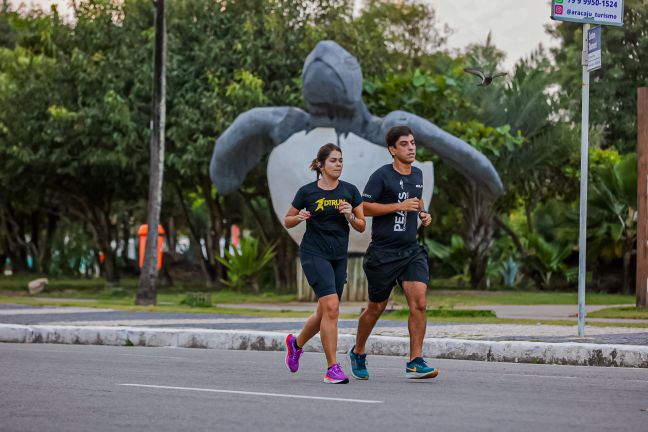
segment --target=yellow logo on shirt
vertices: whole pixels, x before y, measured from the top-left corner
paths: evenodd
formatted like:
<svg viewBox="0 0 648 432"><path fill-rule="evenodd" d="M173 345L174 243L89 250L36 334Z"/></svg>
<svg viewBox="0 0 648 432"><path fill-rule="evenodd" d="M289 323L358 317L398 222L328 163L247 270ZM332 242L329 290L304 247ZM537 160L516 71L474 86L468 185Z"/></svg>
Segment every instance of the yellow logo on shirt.
<svg viewBox="0 0 648 432"><path fill-rule="evenodd" d="M344 199L338 199L328 200L324 198L315 201L316 205L317 204L315 211L322 211L327 207L333 207L336 209L338 209L341 203L347 201Z"/></svg>

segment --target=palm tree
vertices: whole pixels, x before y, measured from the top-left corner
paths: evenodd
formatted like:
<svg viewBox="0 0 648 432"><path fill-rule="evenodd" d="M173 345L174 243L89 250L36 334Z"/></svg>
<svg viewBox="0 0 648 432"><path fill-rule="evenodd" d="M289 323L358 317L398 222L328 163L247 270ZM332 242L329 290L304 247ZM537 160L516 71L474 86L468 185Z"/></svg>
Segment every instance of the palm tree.
<svg viewBox="0 0 648 432"><path fill-rule="evenodd" d="M459 178L451 182L451 199L462 209L463 217L462 235L467 250L471 256L470 274L472 286L484 288L489 249L493 239L495 224L511 237L521 257L527 255L517 234L497 215L515 207L521 199L527 215L528 230L531 235L534 231L532 215L535 208L549 196L560 196L564 191L566 182L564 169L570 162L571 149L579 142L570 128L557 122L553 117L555 101L550 91L551 79L551 65L540 48L528 59L518 62L508 85L494 84L485 88L476 86L472 77L467 77L461 90L474 110L472 114L483 125L492 126L490 135L471 128L454 131L487 155L496 167L505 185L506 193L496 201L467 180ZM468 64L475 63L488 70L495 70L503 58L487 39L485 46L472 46L466 56Z"/></svg>
<svg viewBox="0 0 648 432"><path fill-rule="evenodd" d="M600 252L606 249L611 256L620 256L623 260L623 280L622 289L625 294L630 294L630 272L631 260L636 240L637 206L637 157L635 153L625 155L617 164L605 166L596 171L589 198L590 214L588 222L588 240L592 250Z"/></svg>

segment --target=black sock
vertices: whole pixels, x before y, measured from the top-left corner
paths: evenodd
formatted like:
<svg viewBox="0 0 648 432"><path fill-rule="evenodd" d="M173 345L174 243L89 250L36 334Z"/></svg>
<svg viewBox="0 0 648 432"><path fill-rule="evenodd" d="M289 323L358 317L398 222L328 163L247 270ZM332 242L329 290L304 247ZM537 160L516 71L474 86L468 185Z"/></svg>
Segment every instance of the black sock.
<svg viewBox="0 0 648 432"><path fill-rule="evenodd" d="M302 348L297 344L297 340L296 337L293 341L294 347L298 350Z"/></svg>

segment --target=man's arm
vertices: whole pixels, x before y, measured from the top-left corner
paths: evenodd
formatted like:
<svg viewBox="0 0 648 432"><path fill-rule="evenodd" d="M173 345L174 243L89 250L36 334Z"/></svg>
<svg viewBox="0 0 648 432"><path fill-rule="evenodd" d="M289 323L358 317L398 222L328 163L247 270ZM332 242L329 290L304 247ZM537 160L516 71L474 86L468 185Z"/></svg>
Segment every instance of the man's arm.
<svg viewBox="0 0 648 432"><path fill-rule="evenodd" d="M418 215L422 222L422 225L426 227L430 225L432 220L431 214L425 210L425 207L423 199L419 199Z"/></svg>
<svg viewBox="0 0 648 432"><path fill-rule="evenodd" d="M399 212L419 211L420 205L420 200L417 198L412 198L401 202L386 204L365 201L363 204L365 216L380 216L392 213Z"/></svg>

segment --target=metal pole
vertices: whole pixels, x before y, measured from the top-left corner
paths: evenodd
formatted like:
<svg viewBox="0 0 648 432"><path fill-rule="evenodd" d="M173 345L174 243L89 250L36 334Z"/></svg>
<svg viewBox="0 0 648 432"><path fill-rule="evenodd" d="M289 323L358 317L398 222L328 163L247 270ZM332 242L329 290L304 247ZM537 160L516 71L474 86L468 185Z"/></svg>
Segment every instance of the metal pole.
<svg viewBox="0 0 648 432"><path fill-rule="evenodd" d="M588 37L588 33L590 28L590 24L583 24L583 31L582 75L582 104L581 149L581 157L580 174L581 178L580 189L580 217L579 240L579 268L578 291L578 335L583 338L585 327L585 296L586 274L586 241L587 219L587 199L588 177L588 143L589 121L589 73L587 69Z"/></svg>

